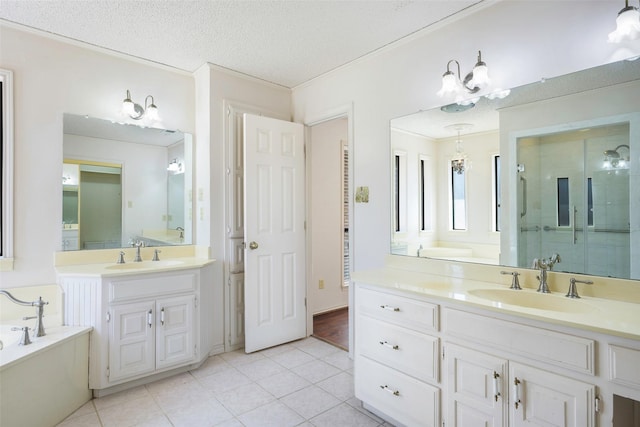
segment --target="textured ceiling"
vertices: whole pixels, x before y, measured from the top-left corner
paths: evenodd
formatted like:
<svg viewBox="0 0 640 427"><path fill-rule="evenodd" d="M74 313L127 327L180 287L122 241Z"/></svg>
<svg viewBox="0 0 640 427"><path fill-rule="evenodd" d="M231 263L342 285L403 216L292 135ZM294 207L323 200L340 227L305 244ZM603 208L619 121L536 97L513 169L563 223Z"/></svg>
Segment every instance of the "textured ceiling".
<svg viewBox="0 0 640 427"><path fill-rule="evenodd" d="M211 63L287 87L293 87L376 50L482 1L478 0L250 0L223 1L215 0L0 0L0 18L9 21L191 72L205 63Z"/></svg>

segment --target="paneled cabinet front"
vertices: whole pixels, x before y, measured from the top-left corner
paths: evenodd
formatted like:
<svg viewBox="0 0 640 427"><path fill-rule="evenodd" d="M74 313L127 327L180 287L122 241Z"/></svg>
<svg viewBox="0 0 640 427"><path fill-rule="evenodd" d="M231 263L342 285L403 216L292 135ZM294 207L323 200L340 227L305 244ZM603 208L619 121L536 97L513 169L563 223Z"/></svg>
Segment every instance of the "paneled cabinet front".
<svg viewBox="0 0 640 427"><path fill-rule="evenodd" d="M371 408L391 417L395 422L410 426L438 426L440 418L439 358L439 338L431 333L438 331L438 306L430 303L359 286L356 288L355 371L355 395Z"/></svg>
<svg viewBox="0 0 640 427"><path fill-rule="evenodd" d="M109 355L109 381L116 381L145 374L153 371L193 361L195 353L194 341L195 321L195 295L187 295L159 300L112 306L110 312Z"/></svg>
<svg viewBox="0 0 640 427"><path fill-rule="evenodd" d="M60 282L65 292L65 322L70 325L94 326L91 341L89 371L89 385L96 395L107 393L106 389L166 371L190 365L199 361L203 337L201 336L200 281L201 269L189 269L162 273L133 274L113 277L81 277L77 276L61 277ZM207 354L211 349L205 349L203 354ZM212 306L209 310L218 310Z"/></svg>

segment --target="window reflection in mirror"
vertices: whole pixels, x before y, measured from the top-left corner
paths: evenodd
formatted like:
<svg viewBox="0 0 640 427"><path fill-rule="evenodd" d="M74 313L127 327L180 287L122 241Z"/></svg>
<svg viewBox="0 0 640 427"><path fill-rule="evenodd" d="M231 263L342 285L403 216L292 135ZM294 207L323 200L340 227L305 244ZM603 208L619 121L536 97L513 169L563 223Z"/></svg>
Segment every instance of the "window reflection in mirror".
<svg viewBox="0 0 640 427"><path fill-rule="evenodd" d="M192 231L192 157L191 136L182 132L114 123L109 121L69 114L64 114L63 150L65 161L63 168L63 225L62 250L118 248L129 246L139 239L150 246L190 244Z"/></svg>

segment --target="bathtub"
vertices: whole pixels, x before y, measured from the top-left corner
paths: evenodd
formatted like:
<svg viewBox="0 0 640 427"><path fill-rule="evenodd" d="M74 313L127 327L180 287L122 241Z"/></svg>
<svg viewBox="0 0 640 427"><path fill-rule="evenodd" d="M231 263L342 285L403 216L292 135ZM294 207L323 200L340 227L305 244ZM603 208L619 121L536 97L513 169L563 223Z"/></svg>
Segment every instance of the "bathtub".
<svg viewBox="0 0 640 427"><path fill-rule="evenodd" d="M0 324L0 338L2 345L0 352L0 426L54 426L92 398L88 384L88 360L90 327L71 327L63 326L46 328L46 336L40 338L32 337L32 344L25 346L18 346L22 331L11 331L11 327L19 323Z"/></svg>

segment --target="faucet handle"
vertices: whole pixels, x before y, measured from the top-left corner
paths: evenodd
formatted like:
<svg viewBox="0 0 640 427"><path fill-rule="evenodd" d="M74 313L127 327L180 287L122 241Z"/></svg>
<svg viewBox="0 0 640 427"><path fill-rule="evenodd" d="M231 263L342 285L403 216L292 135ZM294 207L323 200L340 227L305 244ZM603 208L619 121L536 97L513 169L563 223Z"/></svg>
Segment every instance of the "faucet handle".
<svg viewBox="0 0 640 427"><path fill-rule="evenodd" d="M577 291L576 283L591 284L593 284L593 281L585 280L579 280L575 278L570 278L570 283L568 291L566 295L565 296L569 298L579 299L580 297Z"/></svg>
<svg viewBox="0 0 640 427"><path fill-rule="evenodd" d="M117 264L124 264L125 262L125 261L124 257L125 253L124 251L120 251L119 256L117 262Z"/></svg>
<svg viewBox="0 0 640 427"><path fill-rule="evenodd" d="M512 275L512 283L510 287L510 289L516 290L520 290L522 289L519 283L519 278L517 277L521 274L518 272L501 271L500 273L504 275Z"/></svg>
<svg viewBox="0 0 640 427"><path fill-rule="evenodd" d="M32 343L29 336L29 332L28 332L30 328L25 326L26 327L14 327L10 329L13 331L22 331L22 335L20 341L19 340L19 345L28 345Z"/></svg>
<svg viewBox="0 0 640 427"><path fill-rule="evenodd" d="M160 261L158 254L163 251L158 249L154 249L154 255L152 259L152 261Z"/></svg>

